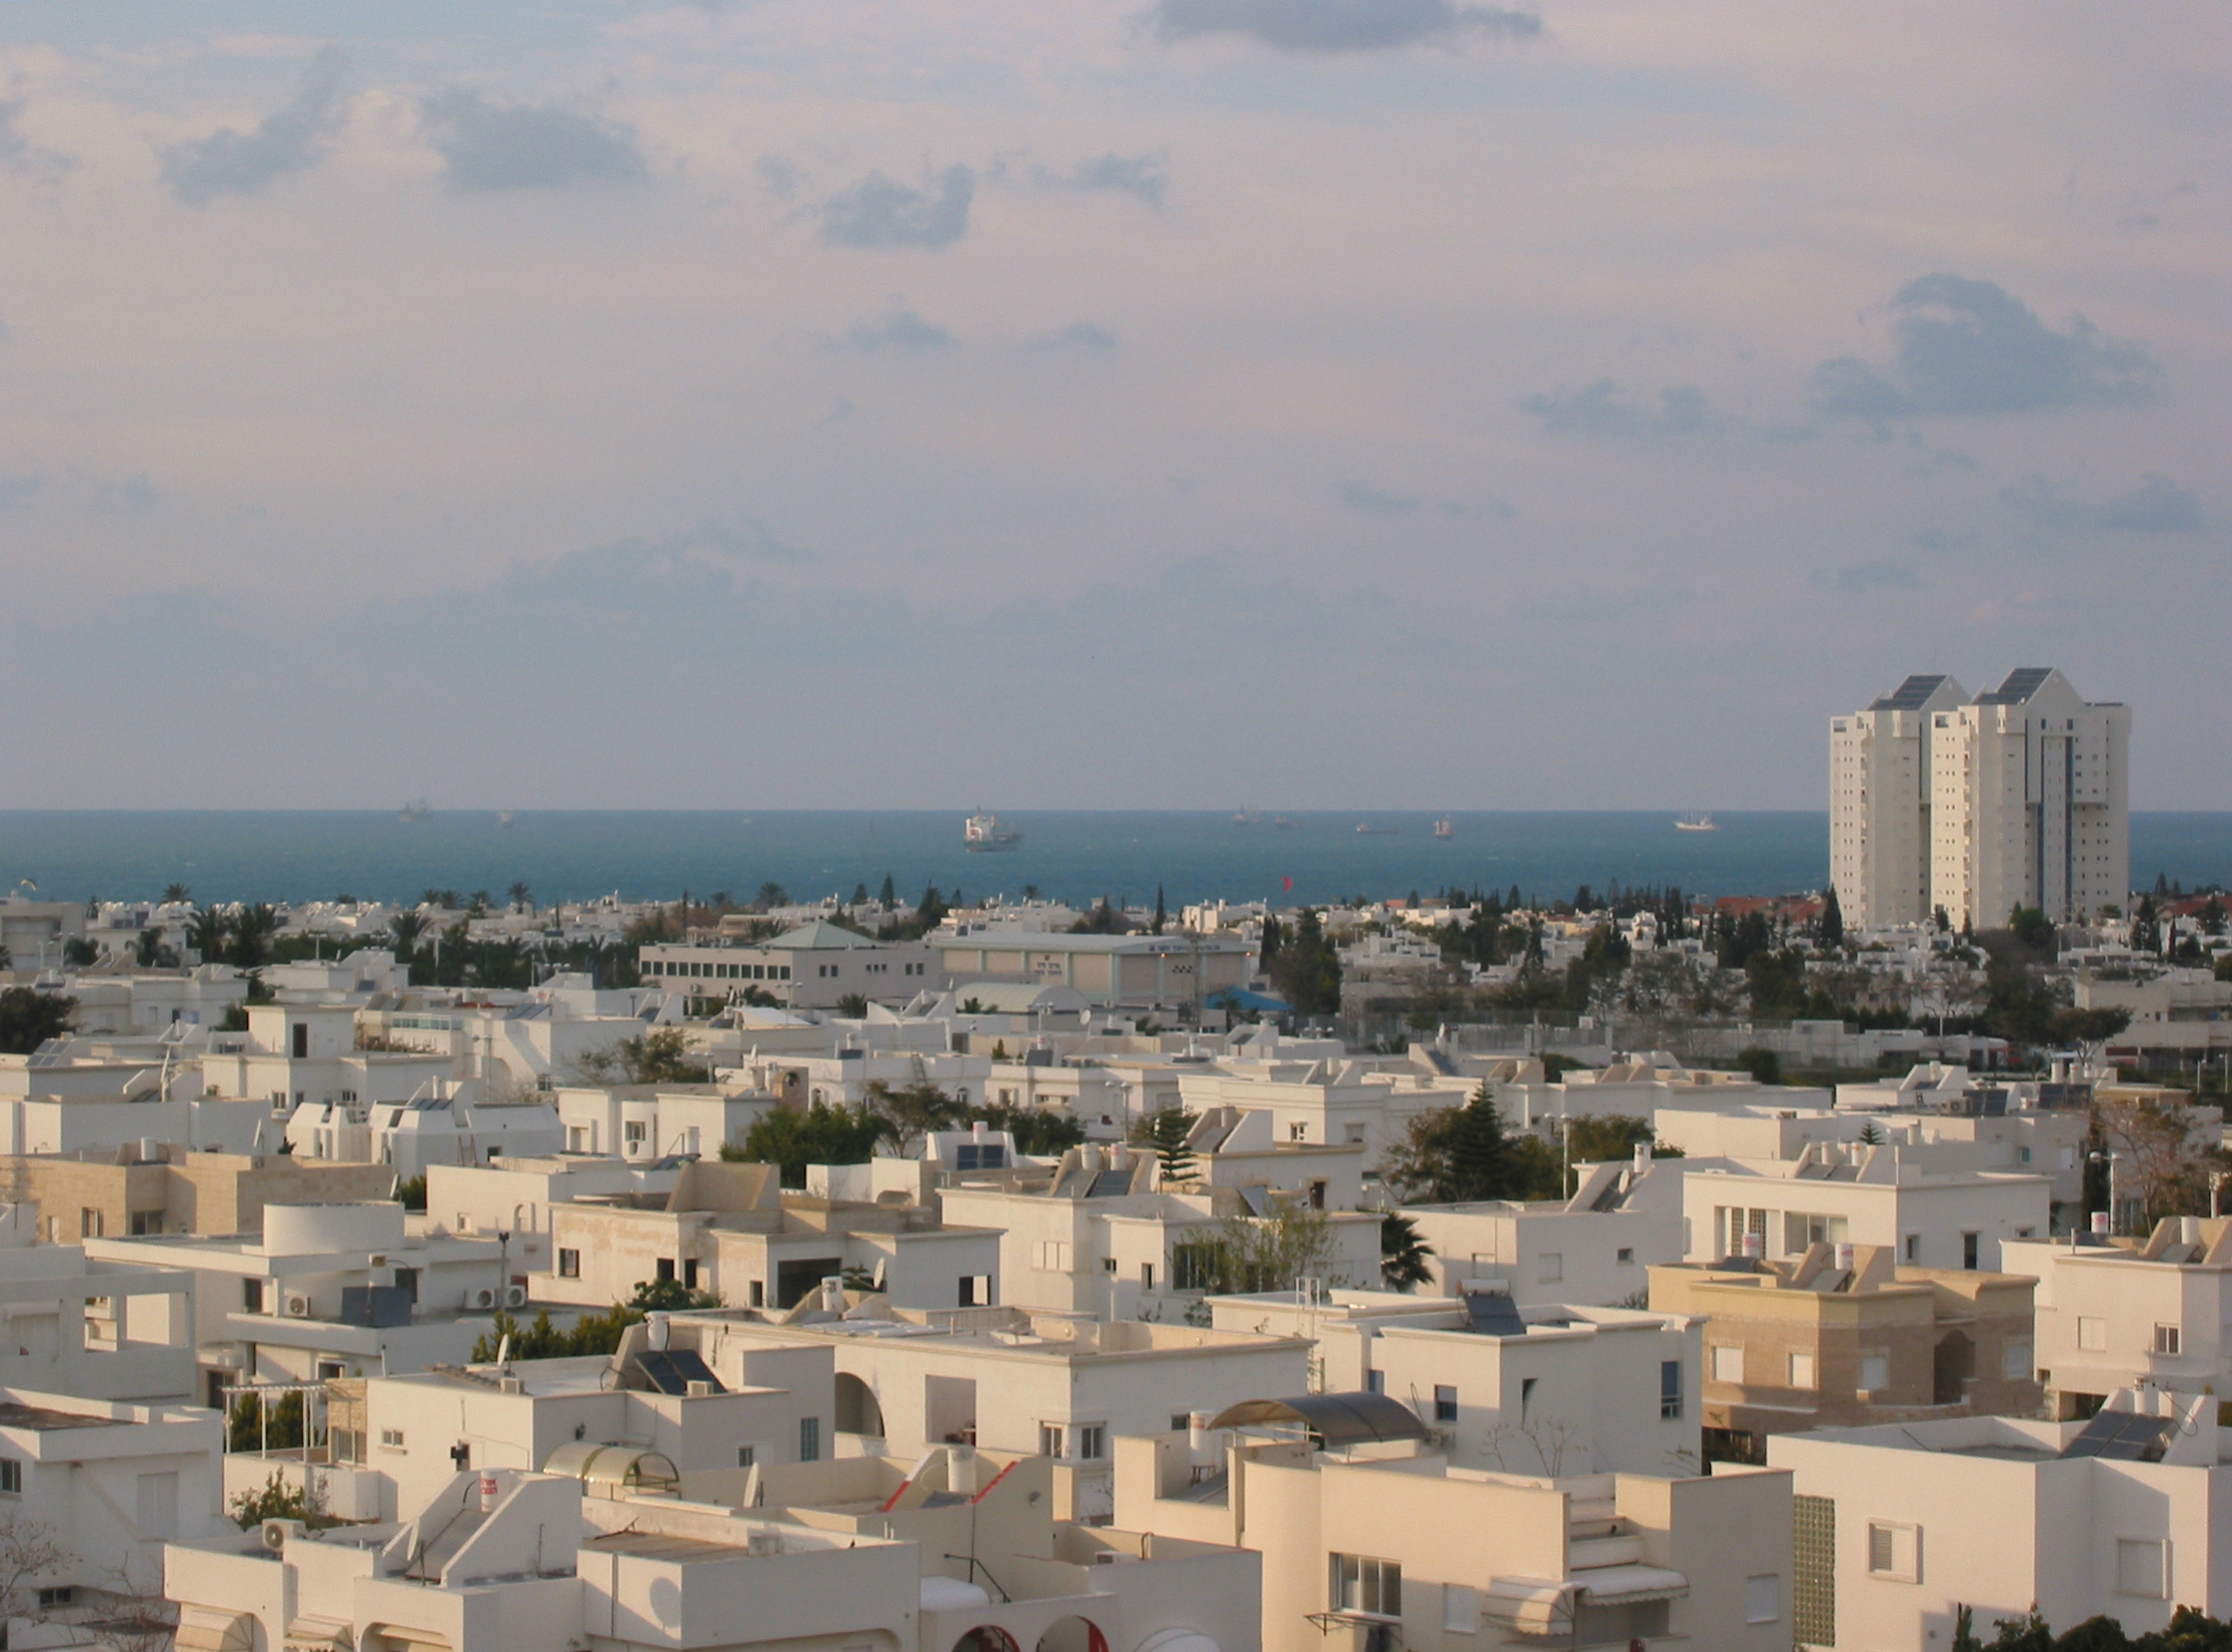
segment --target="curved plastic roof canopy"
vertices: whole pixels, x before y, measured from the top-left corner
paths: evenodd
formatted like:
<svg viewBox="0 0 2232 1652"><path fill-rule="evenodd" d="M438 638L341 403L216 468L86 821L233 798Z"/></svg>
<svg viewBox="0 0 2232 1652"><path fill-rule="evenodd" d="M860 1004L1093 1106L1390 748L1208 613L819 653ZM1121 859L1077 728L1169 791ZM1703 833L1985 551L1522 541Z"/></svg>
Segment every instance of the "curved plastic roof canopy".
<svg viewBox="0 0 2232 1652"><path fill-rule="evenodd" d="M594 1487L669 1488L679 1483L679 1476L671 1460L659 1451L593 1442L568 1442L553 1450L544 1466L544 1473L577 1477Z"/></svg>
<svg viewBox="0 0 2232 1652"><path fill-rule="evenodd" d="M1209 1425L1212 1429L1271 1423L1300 1423L1326 1448L1335 1448L1356 1443L1426 1439L1428 1429L1408 1408L1382 1394L1359 1391L1244 1401L1224 1409Z"/></svg>

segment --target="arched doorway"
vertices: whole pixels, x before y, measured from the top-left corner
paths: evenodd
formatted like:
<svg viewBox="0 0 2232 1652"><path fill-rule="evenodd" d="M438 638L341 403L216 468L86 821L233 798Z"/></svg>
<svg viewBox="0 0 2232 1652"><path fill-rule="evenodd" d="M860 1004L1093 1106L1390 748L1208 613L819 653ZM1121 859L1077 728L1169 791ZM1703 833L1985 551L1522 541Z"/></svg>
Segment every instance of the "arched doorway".
<svg viewBox="0 0 2232 1652"><path fill-rule="evenodd" d="M879 1403L874 1392L862 1378L850 1372L838 1372L835 1381L835 1415L837 1432L876 1438L884 1438L885 1427Z"/></svg>
<svg viewBox="0 0 2232 1652"><path fill-rule="evenodd" d="M1035 1652L1109 1652L1107 1640L1101 1630L1089 1620L1075 1615L1056 1621L1040 1638Z"/></svg>
<svg viewBox="0 0 2232 1652"><path fill-rule="evenodd" d="M952 1652L1022 1652L1017 1642L1006 1630L994 1625L981 1625L962 1636L955 1644Z"/></svg>

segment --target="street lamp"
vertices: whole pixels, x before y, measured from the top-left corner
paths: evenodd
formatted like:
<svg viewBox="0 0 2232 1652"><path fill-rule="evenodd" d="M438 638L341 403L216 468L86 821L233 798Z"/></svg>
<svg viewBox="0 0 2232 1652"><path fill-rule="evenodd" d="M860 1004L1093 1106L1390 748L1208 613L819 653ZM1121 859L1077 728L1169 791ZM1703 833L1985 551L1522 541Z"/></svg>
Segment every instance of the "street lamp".
<svg viewBox="0 0 2232 1652"><path fill-rule="evenodd" d="M2107 1208L2109 1236L2116 1236L2118 1227L2116 1193L2116 1166L2123 1156L2119 1151L2091 1151L2087 1156L2089 1162L2106 1165L2107 1185Z"/></svg>

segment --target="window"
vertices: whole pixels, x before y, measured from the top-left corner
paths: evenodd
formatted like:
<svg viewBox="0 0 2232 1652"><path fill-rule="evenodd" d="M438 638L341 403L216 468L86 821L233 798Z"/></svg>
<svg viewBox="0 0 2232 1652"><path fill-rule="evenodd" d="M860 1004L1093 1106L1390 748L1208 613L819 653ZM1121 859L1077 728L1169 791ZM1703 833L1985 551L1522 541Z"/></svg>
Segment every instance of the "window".
<svg viewBox="0 0 2232 1652"><path fill-rule="evenodd" d="M1443 1629L1445 1633L1472 1634L1478 1632L1478 1592L1470 1587L1445 1585L1443 1589Z"/></svg>
<svg viewBox="0 0 2232 1652"><path fill-rule="evenodd" d="M800 1420L800 1462L818 1462L821 1457L821 1419L817 1417L807 1417Z"/></svg>
<svg viewBox="0 0 2232 1652"><path fill-rule="evenodd" d="M1679 1419L1682 1414L1682 1369L1680 1360L1661 1361L1660 1394L1660 1415L1662 1420Z"/></svg>
<svg viewBox="0 0 2232 1652"><path fill-rule="evenodd" d="M1141 1262L1139 1271L1140 1275L1139 1282L1142 1288L1151 1290L1154 1285L1154 1264L1150 1262Z"/></svg>
<svg viewBox="0 0 2232 1652"><path fill-rule="evenodd" d="M15 1496L21 1495L23 1487L22 1461L11 1457L0 1456L0 1494Z"/></svg>
<svg viewBox="0 0 2232 1652"><path fill-rule="evenodd" d="M958 1305L964 1307L991 1306L990 1275L964 1275L959 1278Z"/></svg>
<svg viewBox="0 0 2232 1652"><path fill-rule="evenodd" d="M1779 1574L1761 1574L1748 1577L1746 1581L1745 1602L1745 1621L1747 1625L1772 1624L1781 1619L1781 1590Z"/></svg>
<svg viewBox="0 0 2232 1652"><path fill-rule="evenodd" d="M1616 1261L1618 1265L1632 1265L1634 1258L1634 1253L1632 1247L1619 1247L1616 1253Z"/></svg>
<svg viewBox="0 0 2232 1652"><path fill-rule="evenodd" d="M1039 1454L1053 1458L1060 1458L1064 1456L1065 1432L1063 1425L1056 1423L1041 1423Z"/></svg>
<svg viewBox="0 0 2232 1652"><path fill-rule="evenodd" d="M2162 1540L2119 1538L2116 1544L2116 1593L2155 1599L2166 1598L2168 1578L2166 1545Z"/></svg>
<svg viewBox="0 0 2232 1652"><path fill-rule="evenodd" d="M2105 1318L2079 1315L2077 1319L2077 1346L2081 1351L2105 1351L2106 1344Z"/></svg>
<svg viewBox="0 0 2232 1652"><path fill-rule="evenodd" d="M2153 1328L2152 1352L2163 1355L2178 1355L2181 1350L2181 1328L2177 1325L2156 1323Z"/></svg>
<svg viewBox="0 0 2232 1652"><path fill-rule="evenodd" d="M560 1247L557 1252L557 1270L560 1277L569 1278L579 1278L581 1274L581 1251L577 1248Z"/></svg>
<svg viewBox="0 0 2232 1652"><path fill-rule="evenodd" d="M639 1120L624 1121L624 1142L627 1152L640 1152L644 1150L648 1134L646 1122Z"/></svg>
<svg viewBox="0 0 2232 1652"><path fill-rule="evenodd" d="M161 1210L143 1210L129 1213L129 1229L133 1236L159 1235L163 1232L164 1214Z"/></svg>
<svg viewBox="0 0 2232 1652"><path fill-rule="evenodd" d="M1902 1259L1909 1263L1919 1262L1920 1233L1909 1233L1904 1235L1902 1243Z"/></svg>
<svg viewBox="0 0 2232 1652"><path fill-rule="evenodd" d="M1376 1368L1367 1368L1365 1373L1366 1383L1366 1391L1375 1394L1383 1394L1385 1390L1384 1372Z"/></svg>
<svg viewBox="0 0 2232 1652"><path fill-rule="evenodd" d="M1715 1345L1710 1349L1712 1377L1716 1382L1741 1383L1744 1379L1744 1349L1739 1345Z"/></svg>
<svg viewBox="0 0 2232 1652"><path fill-rule="evenodd" d="M1800 1494L1793 1497L1792 1637L1800 1646L1835 1647L1835 1500Z"/></svg>
<svg viewBox="0 0 2232 1652"><path fill-rule="evenodd" d="M1562 1254L1557 1252L1542 1252L1538 1257L1537 1282L1548 1283L1562 1281Z"/></svg>
<svg viewBox="0 0 2232 1652"><path fill-rule="evenodd" d="M257 1278L245 1278L242 1282L242 1302L244 1311L251 1313L260 1313L264 1311L264 1280Z"/></svg>
<svg viewBox="0 0 2232 1652"><path fill-rule="evenodd" d="M756 1444L741 1444L736 1447L737 1466L741 1468L752 1468L756 1462Z"/></svg>
<svg viewBox="0 0 2232 1652"><path fill-rule="evenodd" d="M1801 1253L1815 1243L1843 1243L1848 1237L1848 1219L1838 1215L1792 1211L1784 1213L1784 1250L1789 1253Z"/></svg>
<svg viewBox="0 0 2232 1652"><path fill-rule="evenodd" d="M104 1212L97 1208L87 1207L81 1208L80 1219L80 1236L96 1238L104 1236L105 1227Z"/></svg>
<svg viewBox="0 0 2232 1652"><path fill-rule="evenodd" d="M1389 1618L1401 1617L1401 1570L1398 1562L1333 1553L1329 1556L1331 1606L1336 1610Z"/></svg>
<svg viewBox="0 0 2232 1652"><path fill-rule="evenodd" d="M1458 1407L1457 1392L1454 1386L1436 1384L1433 1393L1433 1419L1437 1422L1455 1422L1458 1417Z"/></svg>
<svg viewBox="0 0 2232 1652"><path fill-rule="evenodd" d="M1815 1355L1809 1351L1792 1351L1788 1356L1788 1386L1793 1389L1813 1389L1816 1385Z"/></svg>
<svg viewBox="0 0 2232 1652"><path fill-rule="evenodd" d="M662 1256L656 1260L655 1267L656 1277L663 1281L674 1281L677 1276L676 1259Z"/></svg>
<svg viewBox="0 0 2232 1652"><path fill-rule="evenodd" d="M69 1606L75 1602L75 1587L65 1586L40 1587L37 1591L37 1605L43 1609Z"/></svg>
<svg viewBox="0 0 2232 1652"><path fill-rule="evenodd" d="M1093 1461L1103 1459L1106 1454L1106 1426L1102 1424L1082 1424L1077 1429L1078 1441L1077 1455L1080 1460Z"/></svg>
<svg viewBox="0 0 2232 1652"><path fill-rule="evenodd" d="M1114 1256L1103 1257L1102 1264L1104 1273L1115 1274L1117 1270L1117 1261Z"/></svg>
<svg viewBox="0 0 2232 1652"><path fill-rule="evenodd" d="M1217 1264L1217 1247L1212 1241L1174 1244L1171 1251L1170 1283L1172 1289L1182 1292L1206 1289L1213 1280Z"/></svg>
<svg viewBox="0 0 2232 1652"><path fill-rule="evenodd" d="M1905 1523L1870 1521L1867 1526L1868 1570L1871 1576L1911 1583L1920 1583L1920 1527Z"/></svg>
<svg viewBox="0 0 2232 1652"><path fill-rule="evenodd" d="M1980 1262L1980 1235L1975 1232L1963 1232L1962 1237L1962 1266L1964 1270L1977 1270Z"/></svg>
<svg viewBox="0 0 2232 1652"><path fill-rule="evenodd" d="M383 1449L406 1450L404 1431L398 1428L383 1428L380 1432L380 1443Z"/></svg>
<svg viewBox="0 0 2232 1652"><path fill-rule="evenodd" d="M1069 1245L1066 1241L1052 1240L1042 1240L1036 1245L1035 1266L1038 1270L1047 1271L1066 1272L1069 1268Z"/></svg>
<svg viewBox="0 0 2232 1652"><path fill-rule="evenodd" d="M1289 1123L1289 1141L1306 1141L1307 1127L1306 1123L1300 1122Z"/></svg>
<svg viewBox="0 0 2232 1652"><path fill-rule="evenodd" d="M2029 1342L2010 1341L2003 1350L2003 1377L2010 1381L2029 1381L2032 1375L2033 1349Z"/></svg>

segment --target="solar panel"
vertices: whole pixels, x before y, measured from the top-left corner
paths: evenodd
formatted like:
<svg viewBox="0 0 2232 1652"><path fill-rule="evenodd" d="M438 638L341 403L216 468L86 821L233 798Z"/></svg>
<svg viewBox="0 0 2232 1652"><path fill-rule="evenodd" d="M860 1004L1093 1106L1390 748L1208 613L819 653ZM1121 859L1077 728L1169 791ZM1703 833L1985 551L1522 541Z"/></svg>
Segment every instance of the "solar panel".
<svg viewBox="0 0 2232 1652"><path fill-rule="evenodd" d="M2021 668L2010 673L1998 690L1978 697L1977 704L2025 704L2040 689L2051 674L2051 668Z"/></svg>
<svg viewBox="0 0 2232 1652"><path fill-rule="evenodd" d="M1469 1322L1467 1327L1472 1333L1497 1337L1524 1335L1527 1327L1509 1293L1499 1292L1468 1292L1465 1301Z"/></svg>
<svg viewBox="0 0 2232 1652"><path fill-rule="evenodd" d="M713 1393L726 1391L699 1353L690 1349L647 1350L636 1357L637 1367L655 1390L663 1394L687 1395L692 1382L707 1383Z"/></svg>
<svg viewBox="0 0 2232 1652"><path fill-rule="evenodd" d="M1893 694L1879 698L1869 706L1871 711L1911 711L1921 709L1946 679L1944 675L1915 675L1907 678Z"/></svg>
<svg viewBox="0 0 2232 1652"><path fill-rule="evenodd" d="M2104 1410L2096 1415L2059 1454L2062 1459L2093 1457L2113 1460L2159 1462L2164 1457L2176 1419L2119 1411Z"/></svg>

